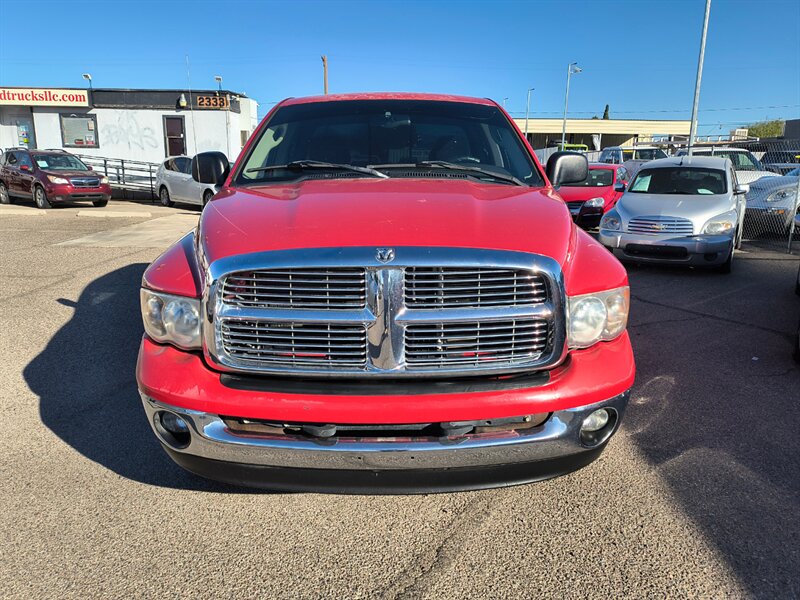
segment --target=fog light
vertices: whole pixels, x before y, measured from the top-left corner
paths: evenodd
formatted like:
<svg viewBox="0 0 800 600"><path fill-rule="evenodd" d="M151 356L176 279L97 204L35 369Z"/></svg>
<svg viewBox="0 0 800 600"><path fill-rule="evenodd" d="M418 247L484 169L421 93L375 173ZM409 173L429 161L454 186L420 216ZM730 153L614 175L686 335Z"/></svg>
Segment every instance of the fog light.
<svg viewBox="0 0 800 600"><path fill-rule="evenodd" d="M188 425L184 419L174 413L164 412L161 418L162 424L167 431L174 434L188 433L189 429Z"/></svg>
<svg viewBox="0 0 800 600"><path fill-rule="evenodd" d="M174 413L164 411L160 411L154 414L153 420L155 429L161 440L166 444L176 449L182 449L187 447L191 441L191 436L189 424L184 418Z"/></svg>
<svg viewBox="0 0 800 600"><path fill-rule="evenodd" d="M606 409L600 409L591 413L583 422L581 427L581 431L586 432L595 432L600 430L608 423L610 416Z"/></svg>
<svg viewBox="0 0 800 600"><path fill-rule="evenodd" d="M579 434L581 443L586 447L595 447L607 441L611 436L615 429L618 418L617 411L613 408L608 407L595 410L582 420Z"/></svg>

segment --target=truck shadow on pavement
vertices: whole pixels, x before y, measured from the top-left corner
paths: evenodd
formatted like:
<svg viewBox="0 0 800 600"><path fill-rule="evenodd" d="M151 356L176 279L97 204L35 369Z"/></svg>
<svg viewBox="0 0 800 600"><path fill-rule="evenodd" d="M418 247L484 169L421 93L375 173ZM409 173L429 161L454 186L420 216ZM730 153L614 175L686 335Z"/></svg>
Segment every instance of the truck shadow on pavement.
<svg viewBox="0 0 800 600"><path fill-rule="evenodd" d="M800 555L797 541L800 536L800 442L797 404L800 397L800 369L791 357L800 304L793 291L797 262L739 261L733 276L652 268L631 269L632 310L631 333L638 371L624 428L677 499L680 506L751 596L761 598L796 597L800 589Z"/></svg>
<svg viewBox="0 0 800 600"><path fill-rule="evenodd" d="M60 438L84 456L123 477L146 484L183 489L242 493L242 489L211 482L190 474L173 463L160 447L146 419L135 381L135 367L142 330L139 305L139 286L146 264L132 264L106 274L93 281L82 291L78 302L59 298L58 303L74 308L74 315L52 338L43 351L25 367L23 375L31 390L40 397L40 414L42 422Z"/></svg>

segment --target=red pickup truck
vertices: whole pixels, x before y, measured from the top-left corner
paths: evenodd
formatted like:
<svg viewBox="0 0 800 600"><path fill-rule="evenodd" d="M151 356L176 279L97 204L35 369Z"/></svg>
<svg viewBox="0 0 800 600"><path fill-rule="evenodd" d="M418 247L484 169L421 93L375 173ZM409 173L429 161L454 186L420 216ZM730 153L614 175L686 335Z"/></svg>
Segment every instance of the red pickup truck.
<svg viewBox="0 0 800 600"><path fill-rule="evenodd" d="M231 483L287 491L308 490L357 493L407 493L471 489L530 482L570 472L596 459L620 424L634 377L634 361L626 328L629 303L627 272L612 255L576 226L554 186L587 179L587 159L574 153L556 153L543 169L509 116L494 101L442 95L407 94L356 94L285 100L268 113L232 168L222 153L201 153L192 160L193 178L221 189L203 211L197 229L173 245L145 271L140 302L145 330L137 364L137 379L147 416L162 446L179 465L202 476Z"/></svg>

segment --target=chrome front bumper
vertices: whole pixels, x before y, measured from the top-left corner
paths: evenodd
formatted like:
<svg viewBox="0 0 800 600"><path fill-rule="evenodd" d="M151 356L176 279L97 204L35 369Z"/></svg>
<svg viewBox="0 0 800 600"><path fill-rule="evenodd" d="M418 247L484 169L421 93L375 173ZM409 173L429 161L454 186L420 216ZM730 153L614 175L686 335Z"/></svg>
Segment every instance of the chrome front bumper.
<svg viewBox="0 0 800 600"><path fill-rule="evenodd" d="M619 426L628 402L629 391L606 401L555 412L540 426L527 430L470 436L456 439L384 441L279 439L283 436L238 435L231 432L219 416L165 405L142 394L143 404L151 426L164 447L175 461L189 470L210 478L243 485L293 491L311 490L317 491L388 493L408 493L492 487L539 480L559 475L579 468L597 457ZM154 424L159 411L173 412L189 422L191 440L187 447L179 449L166 444ZM581 442L580 429L583 419L599 408L610 408L616 417L613 426L599 444L590 447ZM315 476L323 483L315 484Z"/></svg>
<svg viewBox="0 0 800 600"><path fill-rule="evenodd" d="M733 235L699 235L675 237L667 235L649 235L600 229L597 240L619 258L645 262L658 262L682 264L698 266L712 266L722 264L727 260L733 241ZM682 253L670 254L676 250Z"/></svg>

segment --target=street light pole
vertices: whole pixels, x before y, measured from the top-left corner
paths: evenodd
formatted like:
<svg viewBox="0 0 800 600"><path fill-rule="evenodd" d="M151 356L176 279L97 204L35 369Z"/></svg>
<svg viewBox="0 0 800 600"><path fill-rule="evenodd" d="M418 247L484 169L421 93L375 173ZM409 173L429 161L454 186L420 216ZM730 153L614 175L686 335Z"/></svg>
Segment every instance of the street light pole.
<svg viewBox="0 0 800 600"><path fill-rule="evenodd" d="M525 135L527 141L528 129L528 124L529 114L530 102L531 92L535 90L535 88L531 88L527 90L526 112L525 121Z"/></svg>
<svg viewBox="0 0 800 600"><path fill-rule="evenodd" d="M565 145L566 131L566 125L568 106L568 102L569 90L571 74L575 73L579 73L583 70L577 66L577 62L568 64L568 74L566 86L564 113L562 127L561 150L563 151Z"/></svg>
<svg viewBox="0 0 800 600"><path fill-rule="evenodd" d="M695 89L692 112L689 141L688 154L692 157L694 143L696 138L699 100L706 42L708 24L711 4L711 0L706 0L706 4L704 18L698 62Z"/></svg>

